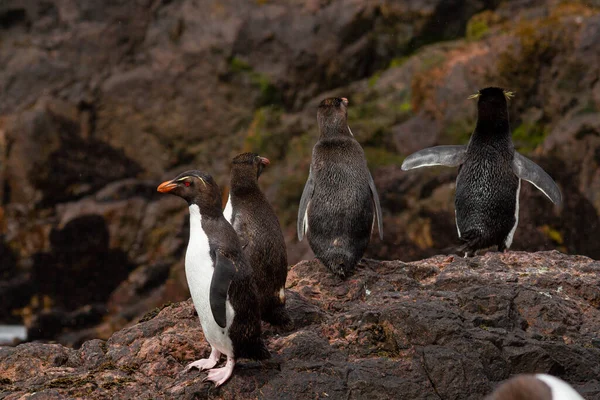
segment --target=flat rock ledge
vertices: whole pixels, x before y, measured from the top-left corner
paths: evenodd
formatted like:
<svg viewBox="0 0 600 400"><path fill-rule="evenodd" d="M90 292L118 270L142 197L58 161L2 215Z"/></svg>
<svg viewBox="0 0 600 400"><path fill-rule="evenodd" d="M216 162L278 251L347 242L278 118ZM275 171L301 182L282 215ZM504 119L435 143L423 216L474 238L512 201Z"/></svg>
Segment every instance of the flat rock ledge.
<svg viewBox="0 0 600 400"><path fill-rule="evenodd" d="M218 389L203 380L207 373L196 371L181 373L188 362L208 356L209 349L190 301L169 305L148 314L138 323L115 333L108 341L89 340L78 351L55 344L30 343L0 349L0 399L56 399L61 398L214 399L390 399L480 399L502 381L518 373L541 372L556 375L570 383L587 399L600 399L600 262L582 256L570 256L554 251L533 253L520 252L492 253L470 259L444 255L414 262L364 260L352 277L342 280L333 276L316 260L302 262L292 267L288 277L288 304L297 327L291 332L279 332L265 324L265 336L273 357L265 363L241 359L230 381Z"/></svg>

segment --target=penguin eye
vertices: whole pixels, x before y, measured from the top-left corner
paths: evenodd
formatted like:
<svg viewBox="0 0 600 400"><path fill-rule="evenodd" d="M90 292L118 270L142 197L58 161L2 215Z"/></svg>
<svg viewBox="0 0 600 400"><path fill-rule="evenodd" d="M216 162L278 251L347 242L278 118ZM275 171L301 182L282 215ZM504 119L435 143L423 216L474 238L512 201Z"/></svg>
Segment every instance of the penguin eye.
<svg viewBox="0 0 600 400"><path fill-rule="evenodd" d="M187 188L188 187L192 184L188 181L185 181L184 184Z"/></svg>

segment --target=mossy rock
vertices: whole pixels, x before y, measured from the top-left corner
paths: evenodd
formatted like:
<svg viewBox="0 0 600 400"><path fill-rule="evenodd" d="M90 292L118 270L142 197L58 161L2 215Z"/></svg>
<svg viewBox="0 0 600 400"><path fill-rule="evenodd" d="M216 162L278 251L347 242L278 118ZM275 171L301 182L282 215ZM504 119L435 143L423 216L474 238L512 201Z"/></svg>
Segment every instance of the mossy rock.
<svg viewBox="0 0 600 400"><path fill-rule="evenodd" d="M476 41L481 39L485 37L490 32L490 28L494 25L498 24L501 20L500 16L494 12L490 10L486 10L473 16L468 22L466 28L466 34L465 36L468 41Z"/></svg>
<svg viewBox="0 0 600 400"><path fill-rule="evenodd" d="M278 216L283 226L294 224L297 216L297 209L309 171L309 165L313 147L318 139L318 135L316 129L309 131L302 135L294 137L288 142L285 171L277 179L277 195L275 201L275 206L278 210Z"/></svg>
<svg viewBox="0 0 600 400"><path fill-rule="evenodd" d="M260 107L268 105L282 105L282 95L279 89L271 81L269 76L256 71L245 61L237 57L232 57L229 61L229 71L234 75L241 76L247 80L251 86L258 90L258 96L256 102L257 107Z"/></svg>
<svg viewBox="0 0 600 400"><path fill-rule="evenodd" d="M522 123L520 126L513 130L512 137L515 147L518 151L526 154L532 151L543 143L549 132L547 128L538 123Z"/></svg>
<svg viewBox="0 0 600 400"><path fill-rule="evenodd" d="M308 176L308 168L304 170L296 170L296 173L287 175L282 178L279 184L278 194L276 200L276 207L280 210L278 216L282 225L287 226L292 225L296 222L298 205Z"/></svg>
<svg viewBox="0 0 600 400"><path fill-rule="evenodd" d="M71 377L67 376L54 379L44 385L44 389L57 388L61 388L63 389L79 387L83 386L89 383L94 383L93 376L87 375L83 377Z"/></svg>
<svg viewBox="0 0 600 400"><path fill-rule="evenodd" d="M446 53L451 47L428 49L416 56L420 62L419 66L412 78L411 83L411 109L417 111L421 109L426 100L435 88L435 77L440 74L440 71L447 59Z"/></svg>
<svg viewBox="0 0 600 400"><path fill-rule="evenodd" d="M122 387L125 383L135 382L135 379L134 379L127 377L120 378L122 377L114 379L108 381L101 384L101 387L104 389L109 390Z"/></svg>
<svg viewBox="0 0 600 400"><path fill-rule="evenodd" d="M383 148L373 147L365 147L364 150L368 165L371 170L381 167L389 165L401 165L405 157L400 155L396 153Z"/></svg>
<svg viewBox="0 0 600 400"><path fill-rule="evenodd" d="M229 68L231 72L236 73L246 72L250 72L253 70L252 68L248 63L241 59L237 57L232 57L229 61Z"/></svg>
<svg viewBox="0 0 600 400"><path fill-rule="evenodd" d="M527 94L537 87L540 73L543 68L552 64L552 60L556 55L568 53L568 49L573 46L573 42L569 40L569 35L565 33L570 28L579 29L576 20L567 18L574 16L587 16L598 14L599 10L577 2L564 2L553 8L547 17L531 20L521 20L514 26L509 26L510 32L518 39L518 46L509 46L508 50L500 55L497 67L498 77L509 86L518 90L520 94ZM525 99L528 96L520 96Z"/></svg>
<svg viewBox="0 0 600 400"><path fill-rule="evenodd" d="M553 228L548 225L542 225L541 229L547 237L551 239L554 243L560 245L564 245L564 239L561 233L557 230Z"/></svg>
<svg viewBox="0 0 600 400"><path fill-rule="evenodd" d="M454 144L458 145L463 144L467 144L474 129L476 124L475 120L468 117L467 118L450 121L447 123L445 128L442 133L441 138L441 144L447 144L449 145Z"/></svg>
<svg viewBox="0 0 600 400"><path fill-rule="evenodd" d="M246 135L244 142L244 150L256 153L274 159L283 159L287 151L289 137L286 133L281 131L281 119L284 111L278 107L271 106L269 107L261 107L255 111L254 116Z"/></svg>
<svg viewBox="0 0 600 400"><path fill-rule="evenodd" d="M412 107L409 95L407 91L406 93L394 95L393 98L380 97L357 104L348 110L348 122L356 139L364 146L386 148L390 146L391 134L391 127L406 120L412 115Z"/></svg>
<svg viewBox="0 0 600 400"><path fill-rule="evenodd" d="M557 251L558 250L565 253L568 251L566 247L564 242L564 238L561 232L554 228L548 225L544 225L539 228L557 247Z"/></svg>
<svg viewBox="0 0 600 400"><path fill-rule="evenodd" d="M391 68L398 68L402 66L407 60L408 62L409 57L405 56L406 57L396 57L391 60L390 61L388 65L388 69Z"/></svg>
<svg viewBox="0 0 600 400"><path fill-rule="evenodd" d="M378 81L381 76L382 71L380 71L375 73L370 77L369 77L367 81L370 88L374 87L377 83Z"/></svg>

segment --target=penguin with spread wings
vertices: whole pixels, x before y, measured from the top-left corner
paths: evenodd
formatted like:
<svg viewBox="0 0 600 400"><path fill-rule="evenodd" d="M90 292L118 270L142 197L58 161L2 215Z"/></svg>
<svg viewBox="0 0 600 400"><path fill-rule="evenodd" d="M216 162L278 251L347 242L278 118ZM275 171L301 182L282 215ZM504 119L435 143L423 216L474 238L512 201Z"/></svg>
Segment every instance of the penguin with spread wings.
<svg viewBox="0 0 600 400"><path fill-rule="evenodd" d="M508 99L512 96L511 92L495 87L488 87L469 97L478 99L478 117L476 126L468 144L464 146L439 146L425 149L412 154L406 158L402 165L403 170L439 165L459 168L456 184L455 213L458 235L463 244L458 250L466 256L473 256L477 250L497 246L500 252L510 247L518 222L520 186L522 180L528 181L545 194L556 206L562 203L561 193L556 183L542 168L515 150L512 141L508 115Z"/></svg>

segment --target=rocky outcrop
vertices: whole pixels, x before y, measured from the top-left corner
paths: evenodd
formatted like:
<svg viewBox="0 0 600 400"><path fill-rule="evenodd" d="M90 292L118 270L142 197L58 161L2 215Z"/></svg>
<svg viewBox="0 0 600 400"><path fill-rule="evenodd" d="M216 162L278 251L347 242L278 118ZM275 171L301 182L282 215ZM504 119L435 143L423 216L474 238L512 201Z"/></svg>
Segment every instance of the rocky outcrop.
<svg viewBox="0 0 600 400"><path fill-rule="evenodd" d="M115 333L108 341L90 340L75 350L55 344L30 343L0 349L0 397L9 400L22 398L28 394L40 399L68 398L230 398L301 399L330 398L481 399L500 382L515 374L541 372L556 375L570 383L587 399L600 398L600 263L582 256L569 256L556 252L524 253L491 253L470 259L444 255L414 262L364 260L354 275L345 281L333 276L317 261L304 261L291 268L287 284L288 306L297 328L290 332L278 332L266 325L264 333L273 358L263 363L241 360L230 381L218 389L202 381L207 373L195 371L181 374L186 363L208 355L209 351L190 300L168 305L145 316L139 323Z"/></svg>
<svg viewBox="0 0 600 400"><path fill-rule="evenodd" d="M363 146L381 198L384 217L384 241L373 239L367 257L408 261L436 255L456 245L453 202L454 169L400 171L404 156L425 146L465 142L473 126L475 106L465 98L482 86L501 85L518 92L510 106L515 144L556 178L565 196L564 208L558 210L530 185L523 184L519 227L512 248L531 251L553 249L600 258L596 239L600 234L599 87L597 76L599 50L598 9L593 2L470 0L401 2L386 0L205 1L115 0L98 4L63 0L54 2L4 0L0 6L0 91L0 322L27 324L32 338L51 339L76 347L88 338L104 338L161 303L182 300L188 295L181 261L188 233L185 208L179 201L156 195L156 184L190 167L208 170L226 187L230 158L241 151L256 151L273 161L260 180L282 223L291 263L313 257L306 242L297 243L294 227L298 203L307 174L312 145L316 141L315 107L324 96L343 95L350 99L349 120L354 133Z"/></svg>

